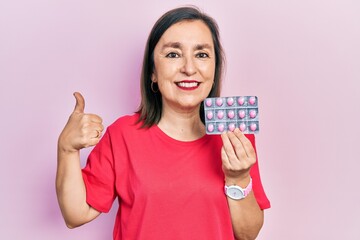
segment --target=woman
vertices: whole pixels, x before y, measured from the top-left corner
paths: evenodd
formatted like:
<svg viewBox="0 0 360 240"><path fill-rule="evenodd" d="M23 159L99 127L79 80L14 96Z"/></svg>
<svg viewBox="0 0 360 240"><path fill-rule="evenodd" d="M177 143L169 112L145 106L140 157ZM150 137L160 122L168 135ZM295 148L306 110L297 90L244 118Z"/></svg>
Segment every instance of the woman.
<svg viewBox="0 0 360 240"><path fill-rule="evenodd" d="M207 97L219 96L223 66L223 55L216 23L212 18L192 7L185 7L172 10L164 14L155 24L149 36L145 52L141 82L142 101L136 114L120 118L108 128L101 139L103 129L101 117L84 113L84 100L80 93L75 93L76 106L59 138L58 151L57 191L59 204L67 226L71 228L79 226L94 219L102 212L108 212L115 198L119 200L119 207L114 228L114 239L238 239L255 239L263 224L263 209L270 207L261 183L256 159L254 135L243 135L239 129L220 135L206 135L202 115L203 108L202 101ZM79 149L96 145L89 157L85 169L80 168ZM224 194L224 183L226 187L237 185L245 195L240 200Z"/></svg>

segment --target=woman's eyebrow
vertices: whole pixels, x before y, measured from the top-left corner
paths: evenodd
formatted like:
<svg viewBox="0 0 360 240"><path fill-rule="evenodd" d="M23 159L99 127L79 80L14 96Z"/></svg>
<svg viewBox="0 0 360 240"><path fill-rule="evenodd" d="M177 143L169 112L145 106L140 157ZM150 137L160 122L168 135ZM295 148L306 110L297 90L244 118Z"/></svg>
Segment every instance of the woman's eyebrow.
<svg viewBox="0 0 360 240"><path fill-rule="evenodd" d="M202 44L198 44L193 48L196 50L208 49L212 49L212 46L209 44L206 43Z"/></svg>
<svg viewBox="0 0 360 240"><path fill-rule="evenodd" d="M180 44L182 43L176 42L169 42L165 44L164 44L162 48L162 49L169 48L176 48L180 49L182 45Z"/></svg>
<svg viewBox="0 0 360 240"><path fill-rule="evenodd" d="M162 49L171 48L180 49L182 48L182 44L179 42L167 42L169 43L165 43L162 47ZM211 44L206 43L202 44L197 44L194 46L194 50L213 49L211 48L213 48Z"/></svg>

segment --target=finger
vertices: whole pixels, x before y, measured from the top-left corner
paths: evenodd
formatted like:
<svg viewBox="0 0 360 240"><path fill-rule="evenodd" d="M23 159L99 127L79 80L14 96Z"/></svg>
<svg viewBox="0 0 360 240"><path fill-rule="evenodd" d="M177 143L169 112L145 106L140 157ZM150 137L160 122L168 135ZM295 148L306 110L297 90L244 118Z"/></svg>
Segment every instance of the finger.
<svg viewBox="0 0 360 240"><path fill-rule="evenodd" d="M94 130L92 136L92 138L100 138L102 133L101 132L100 130Z"/></svg>
<svg viewBox="0 0 360 240"><path fill-rule="evenodd" d="M245 134L240 131L239 129L235 129L234 132L234 133L239 140L241 141L243 148L246 153L247 156L250 157L255 157L256 154L251 142L250 141L245 135Z"/></svg>
<svg viewBox="0 0 360 240"><path fill-rule="evenodd" d="M230 163L233 161L237 160L237 156L236 155L232 144L229 138L229 133L224 133L220 135L222 136L221 137L223 142L223 147L224 151L227 156L228 159Z"/></svg>
<svg viewBox="0 0 360 240"><path fill-rule="evenodd" d="M103 120L102 119L101 117L95 114L86 114L88 118L90 121L95 123L99 123L101 124Z"/></svg>
<svg viewBox="0 0 360 240"><path fill-rule="evenodd" d="M239 129L235 129L233 133L229 134L229 138L231 143L232 144L234 149L235 149L235 153L237 157L239 160L244 159L248 157L247 153L244 147L240 137L234 133Z"/></svg>
<svg viewBox="0 0 360 240"><path fill-rule="evenodd" d="M102 133L104 130L104 126L101 124L98 125L100 126L96 129Z"/></svg>
<svg viewBox="0 0 360 240"><path fill-rule="evenodd" d="M78 92L76 92L73 94L76 100L76 104L73 112L82 113L84 113L85 106L85 102L84 97Z"/></svg>
<svg viewBox="0 0 360 240"><path fill-rule="evenodd" d="M237 157L234 151L234 149L229 138L228 133L224 133L222 136L223 140L223 146L221 150L221 153L223 168L225 175L229 176L233 175L231 176L237 175L237 172L243 169L242 163Z"/></svg>
<svg viewBox="0 0 360 240"><path fill-rule="evenodd" d="M88 143L85 147L89 147L94 146L99 143L100 139L101 138L91 138Z"/></svg>
<svg viewBox="0 0 360 240"><path fill-rule="evenodd" d="M88 127L87 132L87 136L90 138L100 138L102 135L102 131L103 133L104 128L102 124L94 123L90 123L90 125Z"/></svg>
<svg viewBox="0 0 360 240"><path fill-rule="evenodd" d="M225 150L223 146L221 149L221 154L222 162L225 168L227 169L231 169L231 165Z"/></svg>
<svg viewBox="0 0 360 240"><path fill-rule="evenodd" d="M101 138L103 131L103 126L102 125L95 129L96 132L96 136L94 137L99 138Z"/></svg>

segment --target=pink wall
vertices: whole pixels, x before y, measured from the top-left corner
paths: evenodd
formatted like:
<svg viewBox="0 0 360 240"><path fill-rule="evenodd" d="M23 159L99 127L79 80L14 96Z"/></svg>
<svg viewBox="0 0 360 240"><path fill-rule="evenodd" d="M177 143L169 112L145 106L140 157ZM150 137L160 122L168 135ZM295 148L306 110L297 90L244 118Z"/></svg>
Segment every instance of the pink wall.
<svg viewBox="0 0 360 240"><path fill-rule="evenodd" d="M123 3L119 1L75 1L14 0L0 2L0 105L1 109L0 160L0 239L60 239L111 239L115 206L110 214L103 215L92 223L71 231L65 227L57 205L54 186L56 166L56 145L57 137L74 106L73 91L82 91L87 101L86 111L101 114L107 126L121 115L133 112L139 103L139 72L145 40L155 20L166 10L187 3L196 4L218 20L227 57L228 66L223 95L258 95L260 100L261 132L257 137L258 151L263 182L273 207L265 212L265 225L258 239L294 240L313 239L360 239L359 174L360 163L359 153L360 83L360 2L352 0L256 1L233 0L223 1L135 1ZM82 153L83 165L89 149Z"/></svg>

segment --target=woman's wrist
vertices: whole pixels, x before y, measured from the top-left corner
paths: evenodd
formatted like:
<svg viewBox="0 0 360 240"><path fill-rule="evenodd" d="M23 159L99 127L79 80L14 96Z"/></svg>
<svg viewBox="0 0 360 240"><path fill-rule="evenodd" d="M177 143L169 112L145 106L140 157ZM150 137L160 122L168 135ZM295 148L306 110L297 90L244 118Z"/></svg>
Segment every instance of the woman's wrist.
<svg viewBox="0 0 360 240"><path fill-rule="evenodd" d="M238 177L229 177L225 176L225 184L226 186L235 185L239 186L243 188L245 188L249 183L251 178L250 174L246 174Z"/></svg>
<svg viewBox="0 0 360 240"><path fill-rule="evenodd" d="M58 156L64 156L79 155L79 150L73 148L69 146L59 143L58 144Z"/></svg>

